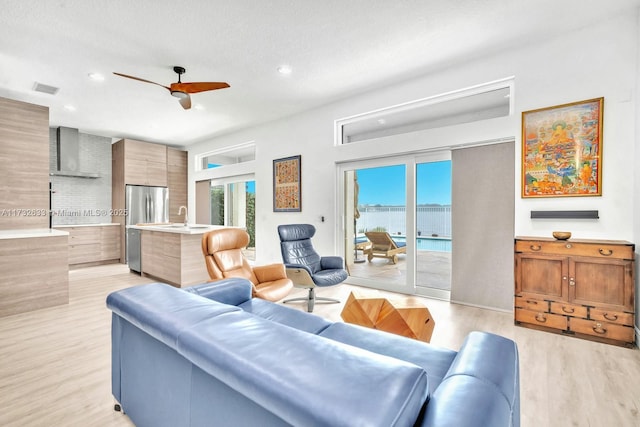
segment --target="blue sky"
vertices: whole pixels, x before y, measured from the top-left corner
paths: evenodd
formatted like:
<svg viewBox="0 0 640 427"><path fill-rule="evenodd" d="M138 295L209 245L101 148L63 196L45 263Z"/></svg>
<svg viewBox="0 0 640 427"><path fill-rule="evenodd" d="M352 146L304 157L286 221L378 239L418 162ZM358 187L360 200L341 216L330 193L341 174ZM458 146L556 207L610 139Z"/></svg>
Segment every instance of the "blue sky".
<svg viewBox="0 0 640 427"><path fill-rule="evenodd" d="M406 205L405 194L405 165L383 167L357 170L357 174L359 186L359 204ZM417 204L438 204L447 205L451 204L451 161L442 161L441 162L423 163L417 165Z"/></svg>

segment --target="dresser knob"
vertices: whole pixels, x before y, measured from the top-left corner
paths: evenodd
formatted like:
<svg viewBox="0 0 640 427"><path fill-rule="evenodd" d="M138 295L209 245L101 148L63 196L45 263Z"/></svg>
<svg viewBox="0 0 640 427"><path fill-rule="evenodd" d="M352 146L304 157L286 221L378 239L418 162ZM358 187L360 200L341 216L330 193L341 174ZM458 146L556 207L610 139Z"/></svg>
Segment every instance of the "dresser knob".
<svg viewBox="0 0 640 427"><path fill-rule="evenodd" d="M575 312L575 309L571 307L562 306L562 311L566 313L571 314Z"/></svg>
<svg viewBox="0 0 640 427"><path fill-rule="evenodd" d="M541 246L539 245L530 245L530 249L533 251L539 251L541 250Z"/></svg>
<svg viewBox="0 0 640 427"><path fill-rule="evenodd" d="M618 316L614 314L615 315L609 315L609 313L604 313L603 316L606 319L611 321L615 321L618 320Z"/></svg>

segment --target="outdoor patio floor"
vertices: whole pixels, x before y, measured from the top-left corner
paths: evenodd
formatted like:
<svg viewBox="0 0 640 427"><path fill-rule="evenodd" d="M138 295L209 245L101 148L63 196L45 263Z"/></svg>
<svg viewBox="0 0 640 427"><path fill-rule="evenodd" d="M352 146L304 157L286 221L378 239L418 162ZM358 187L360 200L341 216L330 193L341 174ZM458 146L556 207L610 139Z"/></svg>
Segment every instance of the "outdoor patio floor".
<svg viewBox="0 0 640 427"><path fill-rule="evenodd" d="M451 276L451 252L422 251L422 250L417 252L417 266L416 283L418 286L446 290L450 290ZM371 262L367 261L365 256L359 250L358 255L358 260L365 260L365 262L356 263L349 265L349 269L350 276L371 279L377 279L389 283L402 284L406 283L407 255L403 254L398 255L398 262L394 265L390 260L383 258L373 258Z"/></svg>

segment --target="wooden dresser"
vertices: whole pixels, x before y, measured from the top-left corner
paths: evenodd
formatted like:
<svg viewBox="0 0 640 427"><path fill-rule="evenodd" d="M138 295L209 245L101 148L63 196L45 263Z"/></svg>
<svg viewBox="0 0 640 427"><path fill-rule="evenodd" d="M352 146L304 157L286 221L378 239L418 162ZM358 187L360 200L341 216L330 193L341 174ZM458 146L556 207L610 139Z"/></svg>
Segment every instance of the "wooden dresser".
<svg viewBox="0 0 640 427"><path fill-rule="evenodd" d="M634 324L634 274L635 270L634 253L634 244L625 241L576 239L564 241L539 237L515 237L515 282L514 315L516 324L552 332L558 332L583 338L613 344L632 347L635 341Z"/></svg>

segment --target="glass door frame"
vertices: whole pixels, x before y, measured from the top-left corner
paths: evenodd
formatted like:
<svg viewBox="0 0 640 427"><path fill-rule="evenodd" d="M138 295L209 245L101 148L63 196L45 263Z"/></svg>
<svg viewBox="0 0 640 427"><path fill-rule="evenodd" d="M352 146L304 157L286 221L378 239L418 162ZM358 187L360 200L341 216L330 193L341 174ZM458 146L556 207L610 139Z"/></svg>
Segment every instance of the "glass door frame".
<svg viewBox="0 0 640 427"><path fill-rule="evenodd" d="M416 294L417 243L416 238L416 164L420 163L442 161L451 159L451 152L447 150L439 150L432 152L418 153L407 155L351 161L342 163L336 165L337 177L337 208L336 217L341 219L337 225L336 238L338 253L345 255L345 260L349 259L346 253L354 250L354 244L346 238L352 234L347 227L353 227L353 215L347 216L347 196L352 195L347 193L345 177L346 172L360 169L400 165L405 166L406 231L406 243L407 247L406 262L406 282L402 285L380 282L380 280L351 276L346 281L351 284L377 289L408 294ZM449 291L446 295L437 291L435 298L449 300ZM352 198L349 203L353 204Z"/></svg>
<svg viewBox="0 0 640 427"><path fill-rule="evenodd" d="M251 182L255 182L255 178L253 174L249 174L245 175L241 175L213 178L209 178L209 186L223 186L225 207L224 212L224 226L230 226L229 224L234 221L230 218L231 210L227 209L227 205L229 198L229 184L233 184Z"/></svg>

